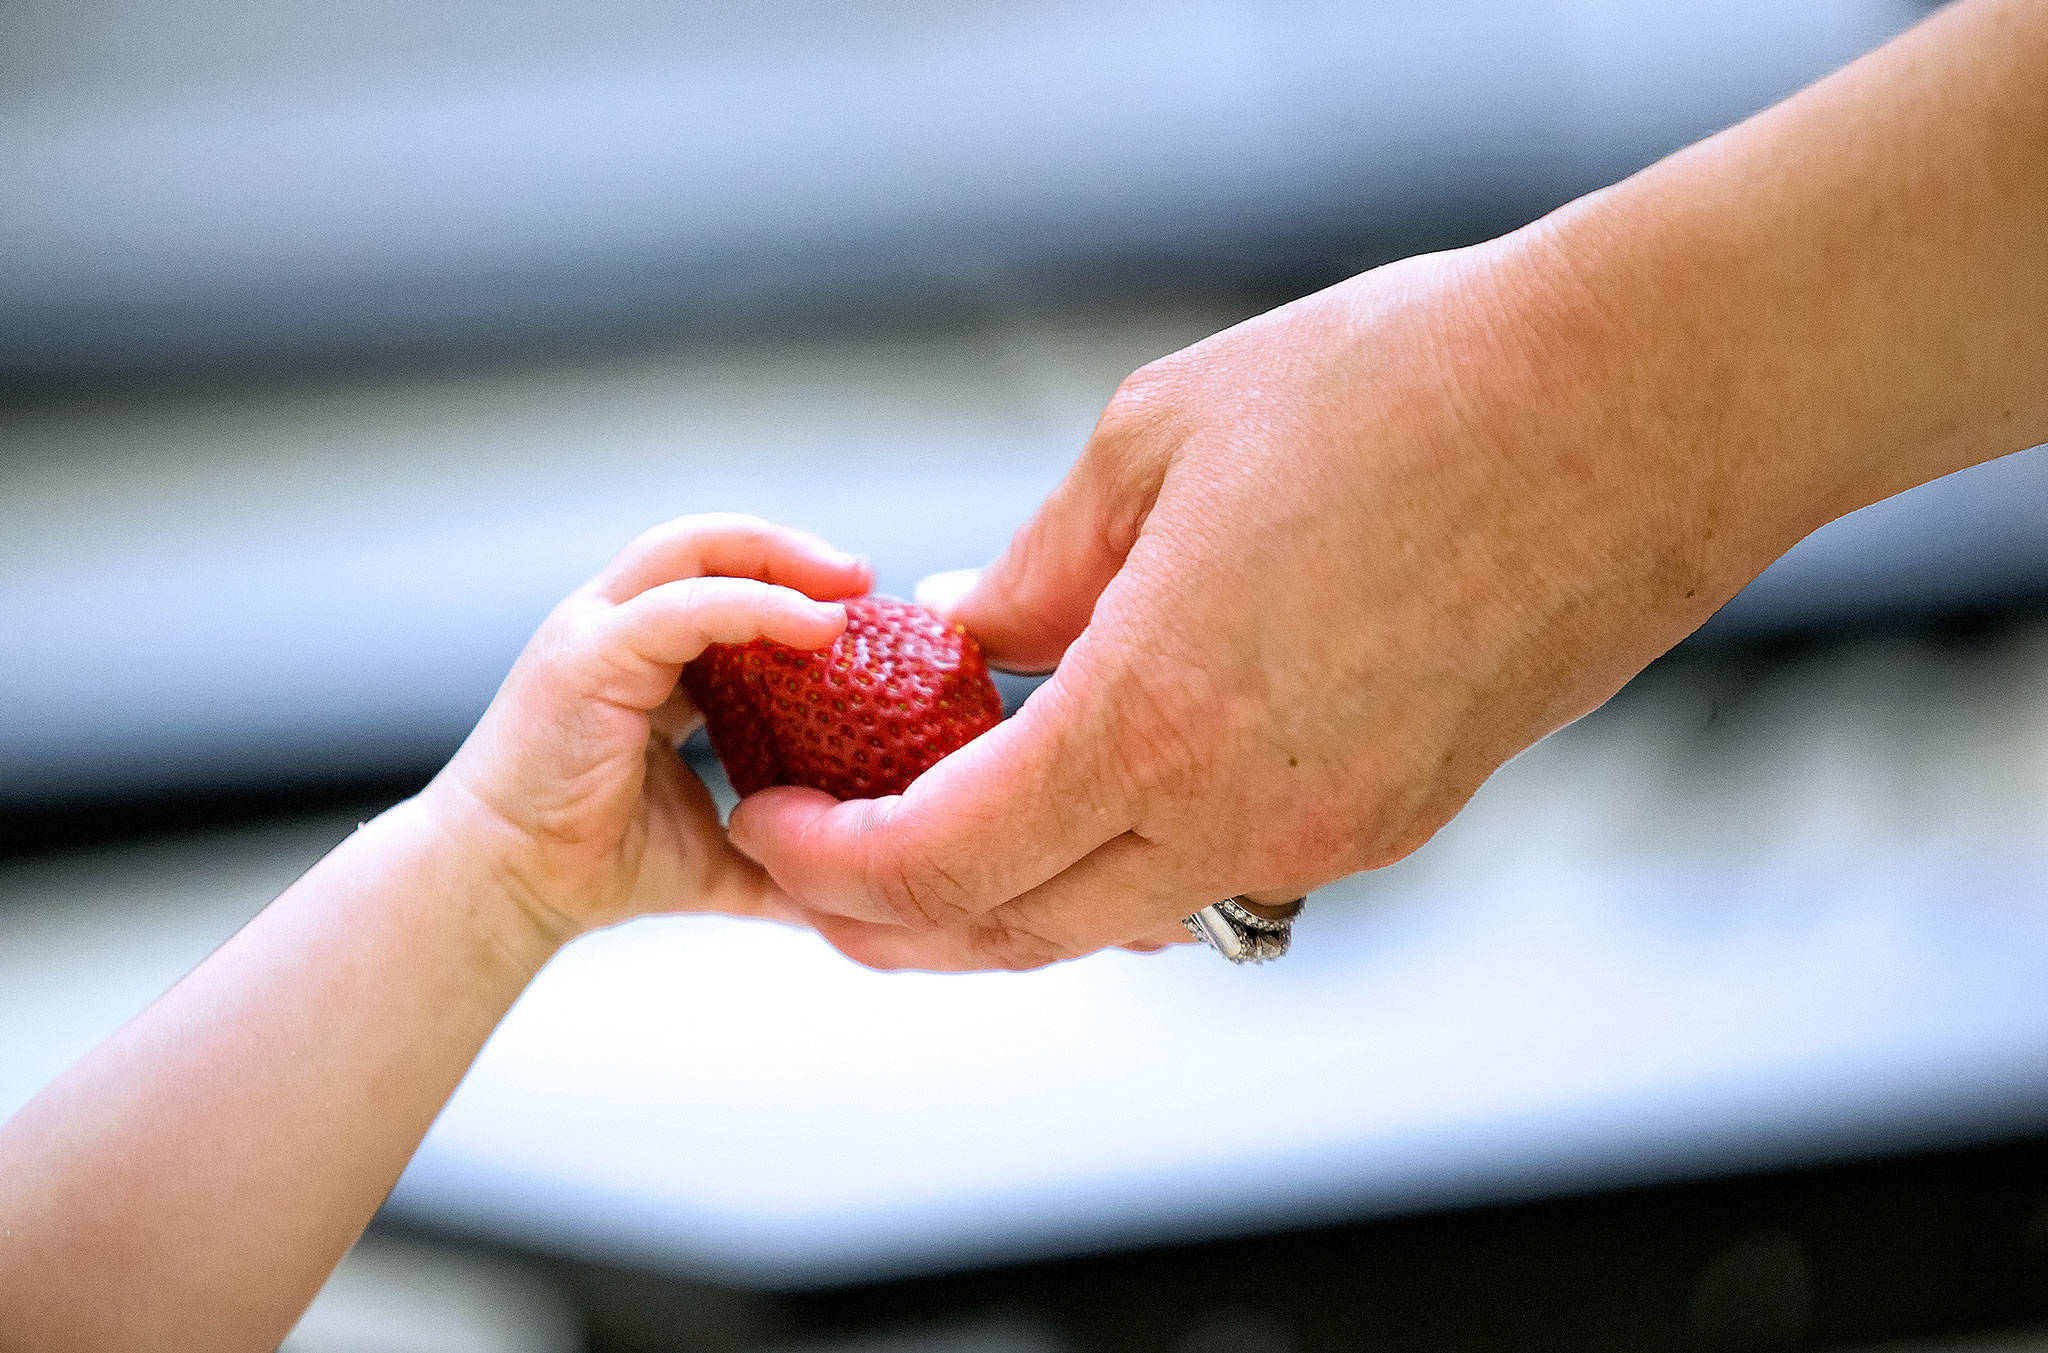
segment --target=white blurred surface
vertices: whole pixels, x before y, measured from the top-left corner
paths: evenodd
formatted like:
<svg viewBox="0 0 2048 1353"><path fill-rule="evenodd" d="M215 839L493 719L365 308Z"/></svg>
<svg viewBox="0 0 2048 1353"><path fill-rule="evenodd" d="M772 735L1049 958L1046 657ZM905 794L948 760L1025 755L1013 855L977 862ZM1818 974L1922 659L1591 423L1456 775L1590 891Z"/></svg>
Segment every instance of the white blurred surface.
<svg viewBox="0 0 2048 1353"><path fill-rule="evenodd" d="M1703 661L1662 670L1618 706L1540 746L1496 777L1459 821L1410 862L1318 895L1286 963L1232 970L1201 951L1099 957L1037 974L957 977L871 975L795 931L712 920L645 921L577 943L545 972L487 1049L393 1198L403 1217L744 1282L772 1284L865 1276L1946 1142L2048 1125L2048 857L2048 630L1969 650L1869 642L1766 673ZM10 1107L174 977L353 824L335 821L214 836L0 869L0 1110Z"/></svg>
<svg viewBox="0 0 2048 1353"><path fill-rule="evenodd" d="M344 1259L280 1349L280 1353L580 1353L585 1346L572 1304L539 1274L510 1260L483 1258L436 1245L378 1236L362 1239Z"/></svg>

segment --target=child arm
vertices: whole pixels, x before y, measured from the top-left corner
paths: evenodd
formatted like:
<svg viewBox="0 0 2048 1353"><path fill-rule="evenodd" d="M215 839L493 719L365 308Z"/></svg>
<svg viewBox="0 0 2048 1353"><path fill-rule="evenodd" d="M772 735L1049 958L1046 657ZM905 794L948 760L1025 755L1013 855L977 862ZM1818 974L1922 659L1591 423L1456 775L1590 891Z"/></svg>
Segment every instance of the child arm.
<svg viewBox="0 0 2048 1353"><path fill-rule="evenodd" d="M797 535L742 519L691 519L651 533L549 617L458 757L424 792L367 823L160 999L0 1126L0 1349L275 1348L390 1190L423 1135L510 1004L561 945L583 931L653 910L774 911L774 885L724 841L708 796L677 760L671 740L689 713L673 694L681 665L707 644L766 636L809 648L832 640L844 615L768 578L836 596L865 589L865 567ZM695 576L710 569L755 573L756 578Z"/></svg>

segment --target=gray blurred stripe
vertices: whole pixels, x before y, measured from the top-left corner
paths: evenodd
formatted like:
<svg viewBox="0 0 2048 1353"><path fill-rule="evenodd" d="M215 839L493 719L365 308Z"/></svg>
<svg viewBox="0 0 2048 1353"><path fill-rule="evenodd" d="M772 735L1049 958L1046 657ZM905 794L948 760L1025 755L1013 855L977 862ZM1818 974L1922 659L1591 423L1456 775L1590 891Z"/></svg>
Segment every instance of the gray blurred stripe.
<svg viewBox="0 0 2048 1353"><path fill-rule="evenodd" d="M48 64L85 67L73 86L22 76L0 106L0 376L255 356L313 347L406 347L488 337L600 334L623 325L800 302L983 287L1080 263L1136 258L1253 271L1292 251L1347 258L1377 238L1516 221L1750 111L1895 32L1920 11L1905 0L1726 0L1710 5L1593 0L1250 4L1013 5L959 12L870 5L877 23L756 22L722 42L702 9L664 35L556 48L444 44L370 71L344 43L330 72L305 62L150 78L140 58L98 72L76 53L104 41L95 7L30 5L21 31ZM261 19L193 0L137 23L273 27L319 51L321 6L286 7Z"/></svg>

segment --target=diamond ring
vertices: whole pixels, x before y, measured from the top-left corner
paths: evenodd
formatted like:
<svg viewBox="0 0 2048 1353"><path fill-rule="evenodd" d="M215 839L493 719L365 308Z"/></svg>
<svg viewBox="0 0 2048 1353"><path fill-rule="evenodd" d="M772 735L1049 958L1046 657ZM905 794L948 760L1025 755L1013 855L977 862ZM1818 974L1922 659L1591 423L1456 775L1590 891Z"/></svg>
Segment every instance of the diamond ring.
<svg viewBox="0 0 2048 1353"><path fill-rule="evenodd" d="M1205 907L1182 920L1189 933L1235 964L1257 963L1279 958L1289 950L1292 923L1304 907L1305 896L1276 907L1257 903L1242 894Z"/></svg>

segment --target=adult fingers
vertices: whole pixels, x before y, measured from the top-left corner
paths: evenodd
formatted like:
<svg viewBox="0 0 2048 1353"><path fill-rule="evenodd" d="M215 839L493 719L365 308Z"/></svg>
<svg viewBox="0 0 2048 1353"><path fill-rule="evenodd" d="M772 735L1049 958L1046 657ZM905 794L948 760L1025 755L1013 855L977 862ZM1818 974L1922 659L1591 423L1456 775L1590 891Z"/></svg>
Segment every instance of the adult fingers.
<svg viewBox="0 0 2048 1353"><path fill-rule="evenodd" d="M1184 883L1158 849L1134 836L1113 841L1046 885L958 931L914 931L902 927L806 914L803 920L855 961L876 969L954 972L1034 968L1115 946L1144 954L1198 942L1180 920L1217 898L1207 897L1200 887ZM1278 908L1300 894L1278 891L1244 895Z"/></svg>
<svg viewBox="0 0 2048 1353"><path fill-rule="evenodd" d="M1018 671L1043 671L1052 668L1084 629L1101 594L1120 569L1142 525L1158 485L1158 473L1135 453L1133 421L1112 404L1080 459L995 561L985 568L932 575L917 587L917 600L965 626L978 639L991 664Z"/></svg>
<svg viewBox="0 0 2048 1353"><path fill-rule="evenodd" d="M1177 917L1196 908L1186 900L1194 891L1165 848L1128 832L1110 841L1056 877L984 915L939 929L919 929L813 913L807 918L824 938L856 961L878 969L938 971L1026 970L1123 944L1162 945L1189 938L1177 928Z"/></svg>
<svg viewBox="0 0 2048 1353"><path fill-rule="evenodd" d="M1109 842L1072 867L989 914L981 941L983 948L1015 966L1018 959L1035 960L1032 966L1131 942L1178 943L1190 938L1178 921L1210 900L1192 880L1186 863L1166 847L1130 832Z"/></svg>
<svg viewBox="0 0 2048 1353"><path fill-rule="evenodd" d="M822 647L843 632L846 623L845 608L836 602L817 602L797 591L748 578L705 575L659 584L608 610L598 622L592 647L600 696L633 709L652 712L672 697L680 667L713 643L743 643L762 637L803 649Z"/></svg>
<svg viewBox="0 0 2048 1353"><path fill-rule="evenodd" d="M988 941L964 942L928 932L907 931L904 927L807 913L785 902L783 911L770 917L813 930L842 953L862 965L882 971L974 972L1003 966L990 958ZM1131 953L1152 954L1199 942L1177 922L1116 946Z"/></svg>
<svg viewBox="0 0 2048 1353"><path fill-rule="evenodd" d="M899 796L839 802L815 791L787 788L768 789L741 801L728 827L739 848L763 864L783 888L813 912L925 928L979 916L1053 876L1128 828L1135 815L1127 776L1117 763L1110 711L1069 697L1056 675L1016 715L934 765Z"/></svg>
<svg viewBox="0 0 2048 1353"><path fill-rule="evenodd" d="M830 600L862 595L873 582L867 561L837 550L814 535L743 514L702 514L678 518L647 530L621 550L593 584L599 596L611 602L623 602L661 583L708 574L749 577L786 586L820 599Z"/></svg>
<svg viewBox="0 0 2048 1353"><path fill-rule="evenodd" d="M1136 939L1124 943L1121 947L1138 952L1157 952L1168 948L1199 943L1178 919L1170 923L1157 927Z"/></svg>

